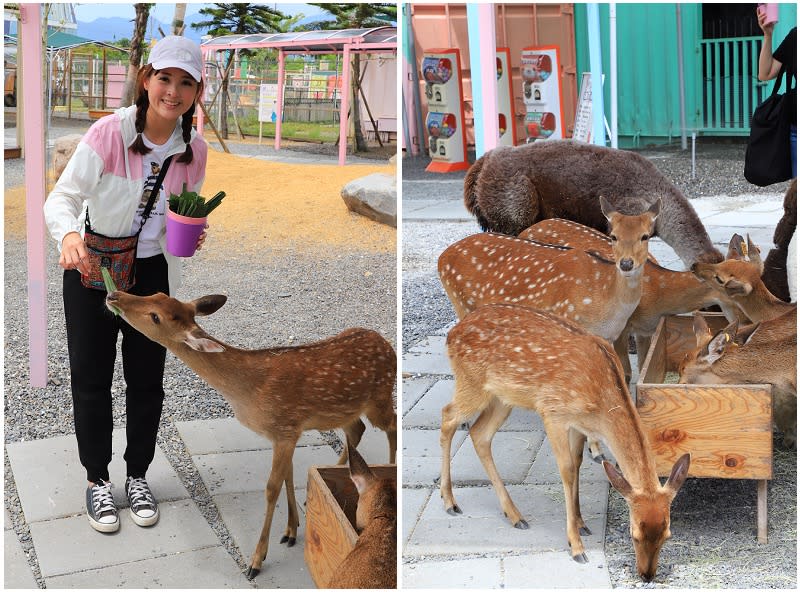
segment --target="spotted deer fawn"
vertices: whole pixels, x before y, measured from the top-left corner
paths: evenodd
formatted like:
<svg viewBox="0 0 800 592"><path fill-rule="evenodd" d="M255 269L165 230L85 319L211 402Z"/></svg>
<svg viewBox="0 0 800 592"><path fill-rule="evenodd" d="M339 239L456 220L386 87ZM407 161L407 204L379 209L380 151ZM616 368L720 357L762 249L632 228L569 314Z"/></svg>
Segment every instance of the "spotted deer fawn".
<svg viewBox="0 0 800 592"><path fill-rule="evenodd" d="M591 332L613 342L623 330L630 316L639 304L643 266L648 254L648 245L660 207L660 200L642 214L632 217L620 214L605 200L601 198L602 207L610 225L615 262L597 253L574 248L555 246L492 233L486 233L469 236L448 247L438 259L438 272L444 288L459 318L478 307L490 303L517 304L554 312L576 322Z"/></svg>
<svg viewBox="0 0 800 592"><path fill-rule="evenodd" d="M631 368L628 356L628 336L633 335L636 341L638 362L640 368L650 346L650 340L662 316L687 313L716 304L721 307L730 321L736 318L736 304L725 294L717 291L700 280L693 273L675 271L662 268L651 254L645 264L641 298L636 309L630 317L624 330L615 342L615 349L621 360L628 381L631 375ZM520 238L586 250L593 250L608 258L614 258L612 239L599 231L565 219L554 218L541 221L520 233Z"/></svg>
<svg viewBox="0 0 800 592"><path fill-rule="evenodd" d="M259 572L268 550L268 537L278 496L285 483L289 512L288 525L280 543L295 544L299 518L294 492L292 459L296 444L303 431L343 428L349 446L356 447L365 428L360 416L365 415L373 425L386 432L389 443L389 461L394 463L396 448L396 415L393 409L392 392L396 377L396 355L391 345L375 331L359 328L348 329L333 337L309 344L260 350L241 350L212 337L196 324L195 317L212 314L225 303L227 297L220 295L205 296L189 302L182 302L163 294L141 297L122 292L110 292L106 299L107 308L119 313L128 324L169 350L227 399L240 423L273 442L272 466L266 486L266 517L246 575L252 579ZM345 463L347 453L343 451L338 463Z"/></svg>
<svg viewBox="0 0 800 592"><path fill-rule="evenodd" d="M355 448L348 446L350 476L359 494L356 518L356 526L360 534L355 546L336 570L326 587L341 589L393 589L397 588L396 577L397 553L396 548L397 527L396 518L397 509L396 492L396 479L378 479Z"/></svg>
<svg viewBox="0 0 800 592"><path fill-rule="evenodd" d="M754 322L776 318L790 311L796 311L796 303L787 303L774 296L766 287L761 278L763 266L758 246L753 243L748 235L746 244L741 235L735 234L730 241L727 259L717 264L696 263L691 267L691 271L713 289L731 299L748 318Z"/></svg>
<svg viewBox="0 0 800 592"><path fill-rule="evenodd" d="M603 440L613 453L622 473L606 460L602 463L609 480L626 501L630 511L630 528L634 546L638 573L648 582L655 576L661 547L670 536L670 505L688 474L690 459L688 453L677 460L666 483L662 487L657 474L654 456L627 388L619 361L610 344L557 315L520 306L506 305L486 305L465 316L447 335L447 351L455 378L453 400L443 408L441 429L442 467L440 486L445 508L450 515L462 513L453 495L450 470L451 441L458 426L476 414L480 414L470 429L470 435L480 460L497 494L503 511L515 527L525 529L528 525L511 499L495 466L491 452L491 439L515 406L534 410L541 416L556 459L564 490L567 521L567 535L573 559L580 563L588 562L580 534L590 534L582 518L579 504L578 479L586 437Z"/></svg>
<svg viewBox="0 0 800 592"><path fill-rule="evenodd" d="M783 444L788 448L796 446L797 404L797 319L795 311L788 311L781 316L748 325L739 329L737 320L716 334L712 333L703 317L697 313L694 318L694 329L696 340L696 349L686 354L679 367L680 383L719 384L752 384L767 383L772 385L774 423L784 434Z"/></svg>

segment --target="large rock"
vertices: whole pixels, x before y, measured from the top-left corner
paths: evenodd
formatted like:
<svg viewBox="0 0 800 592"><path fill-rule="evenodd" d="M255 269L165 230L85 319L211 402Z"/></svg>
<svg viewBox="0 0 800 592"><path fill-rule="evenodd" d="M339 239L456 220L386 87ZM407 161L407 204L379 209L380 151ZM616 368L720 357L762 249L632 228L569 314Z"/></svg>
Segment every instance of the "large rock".
<svg viewBox="0 0 800 592"><path fill-rule="evenodd" d="M375 173L353 180L342 188L341 195L348 208L352 211L376 221L395 227L397 226L397 189L395 176L382 173Z"/></svg>
<svg viewBox="0 0 800 592"><path fill-rule="evenodd" d="M69 134L56 139L54 143L54 149L52 159L52 163L54 179L58 180L81 139L83 134Z"/></svg>

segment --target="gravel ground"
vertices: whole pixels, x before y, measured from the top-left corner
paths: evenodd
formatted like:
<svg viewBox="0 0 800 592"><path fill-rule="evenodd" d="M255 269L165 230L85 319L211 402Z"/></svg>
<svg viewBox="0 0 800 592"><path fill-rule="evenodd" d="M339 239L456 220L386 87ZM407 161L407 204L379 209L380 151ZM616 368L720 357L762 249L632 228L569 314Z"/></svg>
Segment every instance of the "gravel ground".
<svg viewBox="0 0 800 592"><path fill-rule="evenodd" d="M609 571L613 587L659 588L797 588L797 453L782 449L779 437L774 440L774 478L770 481L768 494L769 542L763 545L756 543L756 486L754 481L711 479L689 479L672 505L672 539L663 547L657 581L645 583L631 570L634 560L629 532L628 507L614 490L610 490L605 545ZM442 333L457 319L436 275L436 260L444 248L463 237L480 231L477 224L472 222L404 223L402 227L402 340L404 352L427 336ZM705 140L697 146L696 175L692 178L691 150L682 152L679 145L640 150L690 198L750 194L784 194L788 182L761 189L750 185L742 176L745 146L740 142L712 142ZM464 172L433 176L423 172L428 160L406 157L401 165L404 184L403 201L428 198L461 199ZM767 251L770 245L761 245Z"/></svg>
<svg viewBox="0 0 800 592"><path fill-rule="evenodd" d="M184 263L184 282L177 298L190 299L203 294L223 292L229 296L227 305L201 322L206 331L233 344L252 349L312 341L332 335L353 325L375 328L397 348L397 301L396 256L365 249L324 249L310 253L307 248L270 249L268 244L254 244L250 254L238 244L236 250L205 250ZM26 256L25 240L4 236L5 301L4 306L4 422L5 442L19 442L73 433L69 372L58 257L54 242L48 240L48 358L49 384L41 390L29 385ZM178 421L232 417L232 412L224 399L169 353L165 373L166 398L158 436L158 444L223 545L244 570L246 559L236 547L175 426ZM7 454L4 455L5 506L40 587L44 587L29 530L24 520ZM115 427L124 427L124 384L119 353L113 389ZM23 161L5 161L5 189L23 185ZM86 122L59 121L51 130L51 138L87 129ZM229 146L234 154L259 154L258 144L229 141ZM291 149L310 148L318 153L337 154L329 146L299 145ZM341 444L334 433L322 434L337 453ZM75 475L76 495L82 495L83 476Z"/></svg>

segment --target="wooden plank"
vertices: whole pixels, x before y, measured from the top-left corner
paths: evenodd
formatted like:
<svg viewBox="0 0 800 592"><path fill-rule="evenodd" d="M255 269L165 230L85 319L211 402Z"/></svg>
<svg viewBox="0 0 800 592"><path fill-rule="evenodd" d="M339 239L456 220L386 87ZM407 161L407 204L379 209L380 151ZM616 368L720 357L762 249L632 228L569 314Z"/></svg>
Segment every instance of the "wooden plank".
<svg viewBox="0 0 800 592"><path fill-rule="evenodd" d="M358 496L357 492L349 476L349 467L342 465L333 466L314 466L309 469L307 490L306 513L306 540L304 550L305 560L315 584L319 587L325 587L336 569L355 545L358 537L355 528L355 518ZM371 470L380 478L396 478L396 465L370 465Z"/></svg>
<svg viewBox="0 0 800 592"><path fill-rule="evenodd" d="M764 544L768 543L767 530L768 521L767 504L767 480L759 480L757 483L757 538L759 543Z"/></svg>
<svg viewBox="0 0 800 592"><path fill-rule="evenodd" d="M693 314L685 315L671 315L663 319L666 336L666 372L676 371L686 352L693 350L697 346L693 328ZM727 325L727 321L722 313L702 313L712 331L722 330Z"/></svg>
<svg viewBox="0 0 800 592"><path fill-rule="evenodd" d="M665 320L663 317L659 322L656 332L651 340L651 344L640 373L639 384L643 383L654 384L663 382L666 372L666 352L665 333L664 328ZM638 386L637 388L637 398L638 396Z"/></svg>

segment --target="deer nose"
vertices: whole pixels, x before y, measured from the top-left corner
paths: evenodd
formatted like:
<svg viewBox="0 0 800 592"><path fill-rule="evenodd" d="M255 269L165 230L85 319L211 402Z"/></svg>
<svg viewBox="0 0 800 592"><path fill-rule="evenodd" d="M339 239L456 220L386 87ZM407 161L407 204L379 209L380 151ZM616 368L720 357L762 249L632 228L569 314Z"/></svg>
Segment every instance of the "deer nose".
<svg viewBox="0 0 800 592"><path fill-rule="evenodd" d="M633 260L629 258L625 258L620 261L619 266L621 270L626 272L632 270L634 265Z"/></svg>

